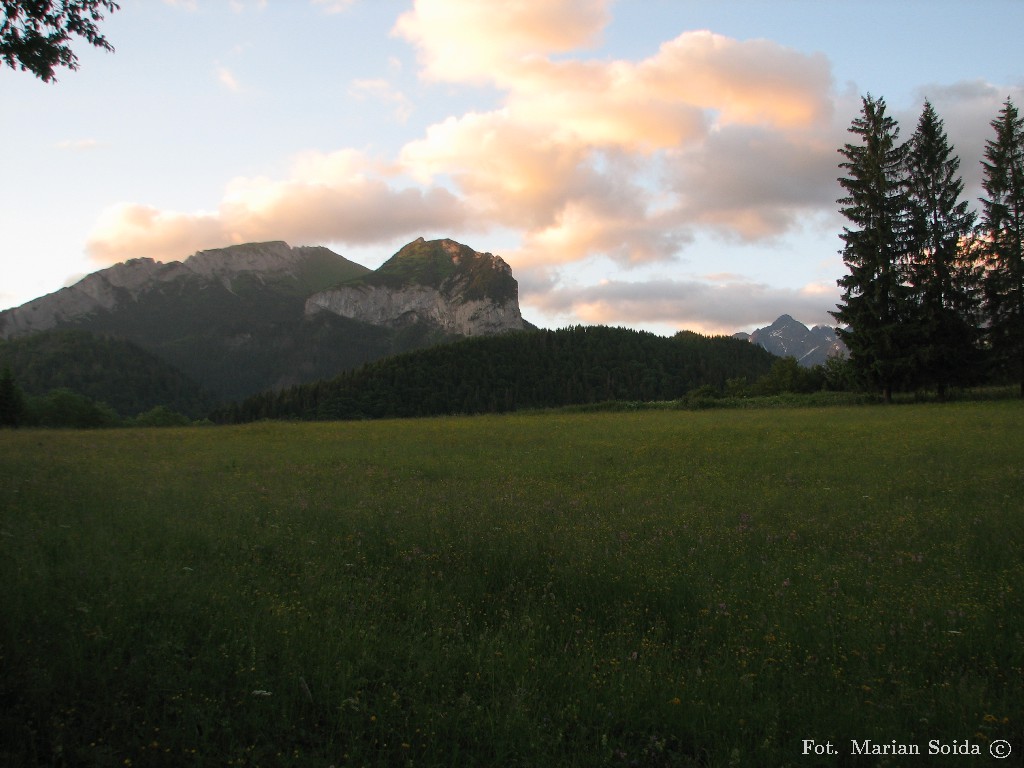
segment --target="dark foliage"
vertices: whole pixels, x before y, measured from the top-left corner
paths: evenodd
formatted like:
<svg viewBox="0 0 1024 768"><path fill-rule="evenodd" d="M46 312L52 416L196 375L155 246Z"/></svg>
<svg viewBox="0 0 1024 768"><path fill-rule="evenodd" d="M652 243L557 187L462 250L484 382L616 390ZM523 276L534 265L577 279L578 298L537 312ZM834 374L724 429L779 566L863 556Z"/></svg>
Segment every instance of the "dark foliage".
<svg viewBox="0 0 1024 768"><path fill-rule="evenodd" d="M73 37L79 37L97 48L113 52L113 47L100 32L97 23L103 20L104 13L119 10L119 4L110 0L64 0L57 2L50 0L0 0L0 11L3 15L0 25L0 59L9 67L29 72L46 82L54 81L54 69L62 66L72 70L78 69L78 59L69 44Z"/></svg>
<svg viewBox="0 0 1024 768"><path fill-rule="evenodd" d="M978 343L980 273L967 246L977 217L962 197L964 185L959 173L960 162L949 143L943 125L930 103L926 101L915 132L909 142L906 179L911 234L908 251L908 278L915 354L913 379L916 384L935 386L942 396L950 385L967 385L979 380L981 365Z"/></svg>
<svg viewBox="0 0 1024 768"><path fill-rule="evenodd" d="M120 418L109 406L66 388L59 388L37 397L27 397L24 426L85 429L119 426L121 422Z"/></svg>
<svg viewBox="0 0 1024 768"><path fill-rule="evenodd" d="M1024 119L1008 98L997 119L990 123L996 134L994 139L987 141L983 166L983 186L986 196L982 199L981 240L987 268L984 290L988 341L998 372L1007 379L1019 382L1021 395L1024 396Z"/></svg>
<svg viewBox="0 0 1024 768"><path fill-rule="evenodd" d="M0 343L0 365L8 365L25 395L43 396L55 389L66 389L88 399L106 403L122 416L132 416L161 405L192 416L204 415L215 402L181 372L132 343L77 330L54 330Z"/></svg>
<svg viewBox="0 0 1024 768"><path fill-rule="evenodd" d="M0 377L0 427L19 427L24 419L24 397L22 391L15 381L9 365L3 367Z"/></svg>
<svg viewBox="0 0 1024 768"><path fill-rule="evenodd" d="M537 330L462 341L385 359L333 379L257 395L212 415L214 421L240 422L264 419L347 419L490 413L614 401L651 401L675 399L704 384L722 392L728 380L742 378L753 381L770 372L775 357L758 346L734 338L709 338L685 331L668 338L644 332L600 326L578 326L555 331Z"/></svg>
<svg viewBox="0 0 1024 768"><path fill-rule="evenodd" d="M838 281L844 293L834 317L845 326L838 332L850 351L851 364L864 385L882 390L889 401L893 389L907 380L912 352L907 322L908 292L905 280L909 219L904 177L907 149L898 143L899 128L895 120L886 114L886 102L869 96L863 97L861 114L854 119L849 130L857 139L839 150L845 159L839 166L847 174L839 180L848 195L838 200L840 211L850 223L841 236L844 243L842 257L850 272Z"/></svg>

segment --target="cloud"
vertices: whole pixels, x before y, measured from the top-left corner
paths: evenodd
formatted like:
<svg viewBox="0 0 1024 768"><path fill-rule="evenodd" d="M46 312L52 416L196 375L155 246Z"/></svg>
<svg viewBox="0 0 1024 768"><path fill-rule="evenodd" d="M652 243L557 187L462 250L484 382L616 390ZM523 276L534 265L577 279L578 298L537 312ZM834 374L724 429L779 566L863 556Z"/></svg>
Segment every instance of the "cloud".
<svg viewBox="0 0 1024 768"><path fill-rule="evenodd" d="M424 79L453 83L487 84L497 89L498 107L455 115L429 126L400 150L392 168L355 168L351 150L300 158L287 179L234 179L216 212L191 215L155 212L143 206L122 206L109 212L90 240L90 250L106 260L121 252L141 255L148 239L131 222L152 217L152 247L180 243L180 235L191 226L201 240L212 236L214 224L221 239L292 238L368 243L422 230L501 229L519 233L519 244L508 252L516 269L606 257L626 266L676 259L701 228L749 242L779 237L835 203L835 135L831 71L823 55L807 55L766 40L740 41L702 31L683 32L641 60L589 59L579 52L598 43L610 17L608 0L515 0L497 5L470 0L420 0L397 20L393 32L416 45ZM413 112L410 100L383 78L353 80L348 95L387 103L401 122ZM230 69L218 68L223 85L236 90L239 84ZM397 171L416 181L401 190L390 182ZM132 248L115 245L123 224Z"/></svg>
<svg viewBox="0 0 1024 768"><path fill-rule="evenodd" d="M225 232L221 221L214 214L188 214L160 210L151 206L121 202L103 211L88 240L86 250L95 261L106 265L138 256L145 256L164 261L179 260L198 250L225 243Z"/></svg>
<svg viewBox="0 0 1024 768"><path fill-rule="evenodd" d="M1008 97L1019 109L1024 103L1024 86L1000 86L978 79L945 84L931 84L917 88L917 103L895 113L901 128L901 139L907 139L916 128L925 99L929 100L944 123L949 139L961 161L960 171L966 186L965 196L973 202L981 193L982 168L980 162L983 158L986 141L995 138L991 123L997 117Z"/></svg>
<svg viewBox="0 0 1024 768"><path fill-rule="evenodd" d="M678 218L689 225L707 228L729 237L748 242L774 238L795 229L824 210L831 209L838 195L836 147L841 139L826 132L784 132L761 126L728 126L711 135L698 146L679 153L674 157L670 173L671 185L678 197Z"/></svg>
<svg viewBox="0 0 1024 768"><path fill-rule="evenodd" d="M429 127L424 138L408 143L400 154L400 165L424 183L436 177L447 177L453 180L465 197L473 200L476 207L495 223L530 228L551 224L565 200L584 193L592 177L585 163L586 147L560 141L541 126L516 119L506 109L484 114L473 113L451 118Z"/></svg>
<svg viewBox="0 0 1024 768"><path fill-rule="evenodd" d="M94 260L107 264L141 255L164 260L178 260L197 250L240 242L283 239L295 244L332 242L359 244L390 240L438 228L458 231L467 225L466 210L459 200L444 188L393 187L384 177L383 171L352 150L326 154L310 152L294 158L291 176L283 181L264 178L239 178L230 182L216 212L185 213L164 211L145 205L122 203L106 209L88 239L87 250Z"/></svg>
<svg viewBox="0 0 1024 768"><path fill-rule="evenodd" d="M720 281L709 280L605 281L595 285L555 288L525 295L522 304L552 315L571 315L590 323L635 325L644 324L668 325L711 334L730 334L741 328L767 325L783 314L788 313L808 324L835 324L827 312L834 307L840 295L834 286L815 284L799 289L779 288L737 278Z"/></svg>
<svg viewBox="0 0 1024 768"><path fill-rule="evenodd" d="M693 239L694 228L708 228L748 242L778 237L835 202L834 94L830 65L822 54L807 55L766 40L740 41L703 31L686 32L665 43L652 56L636 61L586 59L562 55L596 42L609 17L605 2L515 2L504 5L501 18L492 18L472 0L421 0L397 23L395 31L418 46L426 78L456 82L490 83L504 92L503 106L489 113L467 113L428 127L424 137L406 144L399 161L422 182L444 176L491 221L523 231L523 245L515 255L522 264L561 263L605 254L626 265L670 258Z"/></svg>
<svg viewBox="0 0 1024 768"><path fill-rule="evenodd" d="M538 55L568 52L593 45L610 19L607 0L510 0L500 3L482 3L477 0L416 0L413 10L401 15L393 31L419 47L424 76L431 79L467 82L485 82L502 76L509 66Z"/></svg>

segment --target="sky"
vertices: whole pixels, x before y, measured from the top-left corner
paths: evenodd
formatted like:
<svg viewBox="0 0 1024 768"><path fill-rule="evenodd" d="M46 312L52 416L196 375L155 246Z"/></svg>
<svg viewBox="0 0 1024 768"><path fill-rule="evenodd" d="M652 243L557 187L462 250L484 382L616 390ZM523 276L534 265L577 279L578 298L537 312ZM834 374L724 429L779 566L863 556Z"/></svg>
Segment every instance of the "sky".
<svg viewBox="0 0 1024 768"><path fill-rule="evenodd" d="M842 274L839 153L865 94L884 98L905 139L912 133L926 98L934 105L961 160L967 198L978 205L984 144L1007 97L1024 110L1024 0L493 0L126 0L100 24L115 53L75 44L81 67L45 84L27 72L0 69L0 140L4 149L0 189L0 310L57 290L91 272L131 258L180 261L199 250L267 240L326 247L373 269L415 238L450 238L501 257L514 269L524 318L543 328L600 323L670 334L683 329L709 334L750 331L786 313L807 324L831 324Z"/></svg>

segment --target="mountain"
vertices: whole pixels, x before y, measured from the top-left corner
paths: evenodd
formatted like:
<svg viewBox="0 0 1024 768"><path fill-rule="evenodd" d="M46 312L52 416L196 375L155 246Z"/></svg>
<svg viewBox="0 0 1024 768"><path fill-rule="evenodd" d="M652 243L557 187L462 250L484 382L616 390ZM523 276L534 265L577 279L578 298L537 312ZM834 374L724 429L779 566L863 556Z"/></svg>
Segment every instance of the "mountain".
<svg viewBox="0 0 1024 768"><path fill-rule="evenodd" d="M383 357L467 336L527 327L519 314L517 285L504 261L447 240L427 242L420 239L401 250L376 272L321 247L292 247L282 242L255 243L199 252L180 262L159 263L151 259L134 259L91 274L73 285L0 314L0 338L13 339L53 329L75 329L134 344L172 366L223 402L260 392L329 377Z"/></svg>
<svg viewBox="0 0 1024 768"><path fill-rule="evenodd" d="M394 328L420 323L431 325L445 332L462 336L490 335L525 328L518 304L518 286L508 265L501 259L489 253L481 253L448 239L427 242L421 237L403 248L376 271L353 279L342 285L315 294L306 301L306 315L328 312L362 322Z"/></svg>
<svg viewBox="0 0 1024 768"><path fill-rule="evenodd" d="M756 330L752 334L740 333L734 334L735 338L743 339L760 346L775 355L782 357L794 357L803 367L811 367L825 363L829 357L838 356L846 357L847 352L846 347L838 337L834 329L827 326L819 325L809 328L785 313L770 325Z"/></svg>

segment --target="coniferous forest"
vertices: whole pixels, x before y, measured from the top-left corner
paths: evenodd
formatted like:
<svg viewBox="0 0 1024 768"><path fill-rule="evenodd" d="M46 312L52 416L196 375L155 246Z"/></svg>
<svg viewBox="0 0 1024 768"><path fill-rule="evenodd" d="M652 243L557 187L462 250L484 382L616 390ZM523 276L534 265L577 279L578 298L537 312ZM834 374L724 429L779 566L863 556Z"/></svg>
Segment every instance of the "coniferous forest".
<svg viewBox="0 0 1024 768"><path fill-rule="evenodd" d="M213 413L214 422L233 422L266 419L340 419L398 417L499 412L613 401L649 401L677 399L702 385L722 392L729 380L753 382L768 374L776 358L762 348L737 339L682 332L671 337L607 326L577 326L555 331L537 330L466 340L385 359L329 380L258 395Z"/></svg>
<svg viewBox="0 0 1024 768"><path fill-rule="evenodd" d="M844 293L834 317L843 325L838 331L850 351L850 364L856 385L882 392L888 402L894 391L933 388L942 397L949 388L987 381L1019 382L1024 396L1024 121L1009 98L991 125L995 135L985 143L980 218L965 199L959 160L932 105L926 101L914 133L901 144L899 123L886 113L886 101L867 96L862 99L862 111L848 129L857 139L841 148L843 176L839 180L847 194L837 202L850 225L844 228L842 256L850 272L838 282Z"/></svg>

